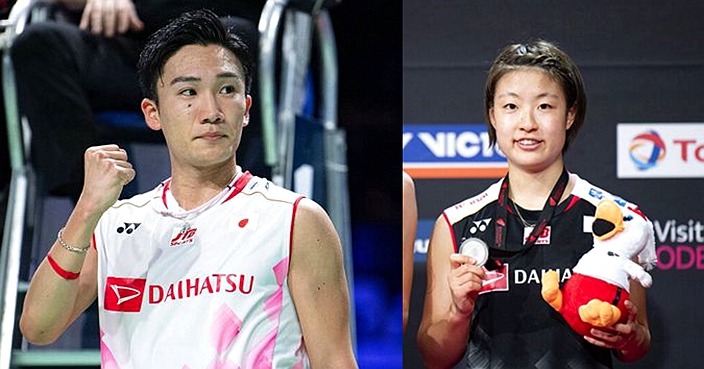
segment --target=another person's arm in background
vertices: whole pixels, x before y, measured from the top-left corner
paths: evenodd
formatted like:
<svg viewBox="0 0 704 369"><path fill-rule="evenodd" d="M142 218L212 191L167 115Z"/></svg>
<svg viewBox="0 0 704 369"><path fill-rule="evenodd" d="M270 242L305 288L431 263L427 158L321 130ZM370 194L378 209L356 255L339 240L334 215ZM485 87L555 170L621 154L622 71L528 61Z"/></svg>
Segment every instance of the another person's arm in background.
<svg viewBox="0 0 704 369"><path fill-rule="evenodd" d="M412 286L414 261L413 262L414 250L414 245L417 228L417 208L414 184L412 178L405 172L403 172L403 242L402 246L403 268L403 332L405 332L409 314L409 309Z"/></svg>
<svg viewBox="0 0 704 369"><path fill-rule="evenodd" d="M97 35L103 35L108 38L125 33L130 30L136 31L140 31L144 29L144 24L136 12L134 4L132 0L59 0L58 2L70 9L75 10L83 9L81 20L79 26L82 30L90 32Z"/></svg>
<svg viewBox="0 0 704 369"><path fill-rule="evenodd" d="M54 266L46 257L42 262L33 276L24 303L20 324L21 331L29 342L40 345L49 344L56 340L66 329L97 297L97 253L91 245L92 235L102 214L116 201L124 185L130 182L134 177L135 173L127 159L127 153L116 145L106 145L87 149L85 156L85 182L82 194L68 220L62 233L62 240L57 240L51 248L49 254L54 262ZM61 242L72 248L88 248L87 254L69 250Z"/></svg>
<svg viewBox="0 0 704 369"><path fill-rule="evenodd" d="M427 285L423 313L417 337L424 364L429 368L450 368L460 361L466 349L471 317L478 293L482 286L483 268L474 265L475 261L465 255L455 254L450 227L443 215L436 220L427 255Z"/></svg>
<svg viewBox="0 0 704 369"><path fill-rule="evenodd" d="M290 261L289 279L288 283L299 319L312 369L337 368L343 369L358 368L352 350L350 332L350 303L342 260L342 250L339 238L329 217L319 205L309 199L301 199L295 216Z"/></svg>

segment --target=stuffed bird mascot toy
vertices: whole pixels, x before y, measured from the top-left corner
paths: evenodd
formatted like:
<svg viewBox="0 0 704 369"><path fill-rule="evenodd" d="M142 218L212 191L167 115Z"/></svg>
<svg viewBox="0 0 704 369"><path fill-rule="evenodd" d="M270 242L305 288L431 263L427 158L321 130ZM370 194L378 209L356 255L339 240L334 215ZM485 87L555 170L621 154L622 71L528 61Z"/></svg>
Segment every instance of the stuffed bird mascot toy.
<svg viewBox="0 0 704 369"><path fill-rule="evenodd" d="M590 332L592 327L605 327L627 322L628 312L624 303L629 297L630 279L637 281L645 288L652 286L652 277L642 266L633 261L638 256L637 260L649 270L656 263L653 225L638 211L629 211L629 215L625 216L619 205L611 199L604 199L597 206L592 227L594 247L580 258L570 277L560 289L559 274L555 271L547 271L542 278L542 296L545 301L561 314L573 330L583 336L592 336Z"/></svg>

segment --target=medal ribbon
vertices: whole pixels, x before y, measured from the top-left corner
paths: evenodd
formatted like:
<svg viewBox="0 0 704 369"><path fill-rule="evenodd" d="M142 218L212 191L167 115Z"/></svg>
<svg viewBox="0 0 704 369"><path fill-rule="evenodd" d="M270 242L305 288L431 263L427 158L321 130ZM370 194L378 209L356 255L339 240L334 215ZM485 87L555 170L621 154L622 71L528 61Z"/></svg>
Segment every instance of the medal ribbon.
<svg viewBox="0 0 704 369"><path fill-rule="evenodd" d="M562 173L553 188L541 212L535 227L525 242L526 249L534 245L551 219L568 183L569 177L568 173L564 167ZM495 239L494 246L498 249L505 250L508 210L509 178L508 173L503 181L499 192L498 201L497 217L495 225Z"/></svg>

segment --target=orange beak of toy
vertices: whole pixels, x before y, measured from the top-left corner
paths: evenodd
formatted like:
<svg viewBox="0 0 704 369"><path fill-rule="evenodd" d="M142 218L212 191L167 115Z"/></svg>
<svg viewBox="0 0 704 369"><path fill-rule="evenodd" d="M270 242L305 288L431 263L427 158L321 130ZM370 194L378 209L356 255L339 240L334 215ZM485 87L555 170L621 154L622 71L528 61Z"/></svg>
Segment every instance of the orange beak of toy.
<svg viewBox="0 0 704 369"><path fill-rule="evenodd" d="M605 199L598 204L595 215L595 219L592 225L592 232L598 240L605 240L624 230L623 217L623 213L617 204L611 200Z"/></svg>

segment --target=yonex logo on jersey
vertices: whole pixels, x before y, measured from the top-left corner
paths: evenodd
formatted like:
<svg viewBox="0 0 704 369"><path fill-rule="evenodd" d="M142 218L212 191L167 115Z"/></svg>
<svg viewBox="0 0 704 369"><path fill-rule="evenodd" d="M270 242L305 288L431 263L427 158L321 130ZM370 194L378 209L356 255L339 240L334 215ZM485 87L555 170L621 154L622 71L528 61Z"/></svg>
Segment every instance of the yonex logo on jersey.
<svg viewBox="0 0 704 369"><path fill-rule="evenodd" d="M488 219L484 219L477 221L473 221L473 225L470 227L469 232L473 235L477 233L478 232L484 232L487 228L491 221L491 218L486 218Z"/></svg>
<svg viewBox="0 0 704 369"><path fill-rule="evenodd" d="M123 222L124 225L117 228L117 233L121 234L123 233L130 234L134 232L141 224L142 223L131 223Z"/></svg>
<svg viewBox="0 0 704 369"><path fill-rule="evenodd" d="M195 235L198 228L188 228L184 229L175 231L176 234L172 238L170 242L170 247L184 246L188 245L193 244L195 240Z"/></svg>
<svg viewBox="0 0 704 369"><path fill-rule="evenodd" d="M146 279L142 278L107 277L104 298L104 308L109 311L128 312L140 312L146 283Z"/></svg>

